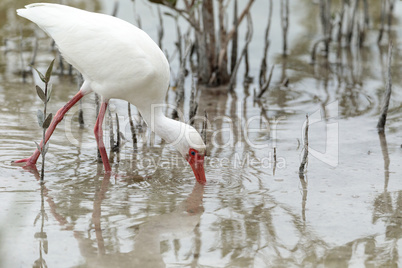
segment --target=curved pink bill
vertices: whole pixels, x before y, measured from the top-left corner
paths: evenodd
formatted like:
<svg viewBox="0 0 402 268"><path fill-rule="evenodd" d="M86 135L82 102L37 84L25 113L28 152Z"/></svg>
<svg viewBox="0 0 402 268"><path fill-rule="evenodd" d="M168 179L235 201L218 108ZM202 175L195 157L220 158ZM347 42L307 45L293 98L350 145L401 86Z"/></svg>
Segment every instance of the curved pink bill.
<svg viewBox="0 0 402 268"><path fill-rule="evenodd" d="M189 158L188 161L190 165L191 166L197 181L201 184L205 184L206 182L206 178L204 168L204 156L199 156L197 153L197 157L193 158Z"/></svg>

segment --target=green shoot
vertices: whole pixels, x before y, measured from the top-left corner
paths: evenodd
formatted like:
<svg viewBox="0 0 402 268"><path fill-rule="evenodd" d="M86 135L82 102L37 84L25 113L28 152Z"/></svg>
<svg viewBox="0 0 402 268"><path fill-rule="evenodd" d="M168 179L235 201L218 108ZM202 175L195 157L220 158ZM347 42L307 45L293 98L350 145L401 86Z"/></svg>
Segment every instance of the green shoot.
<svg viewBox="0 0 402 268"><path fill-rule="evenodd" d="M45 137L46 131L50 124L53 116L52 113L47 114L47 104L50 99L51 93L52 92L51 85L49 84L54 62L54 59L50 64L47 70L45 75L44 75L34 67L40 78L45 84L45 89L43 90L40 86L36 85L36 91L38 96L42 101L44 103L44 107L43 111L38 109L37 113L37 117L39 126L43 129L43 138L42 136L43 143L42 148L36 141L35 143L42 156L41 179L43 182L44 178L44 174L45 156L48 150L49 143L45 143Z"/></svg>

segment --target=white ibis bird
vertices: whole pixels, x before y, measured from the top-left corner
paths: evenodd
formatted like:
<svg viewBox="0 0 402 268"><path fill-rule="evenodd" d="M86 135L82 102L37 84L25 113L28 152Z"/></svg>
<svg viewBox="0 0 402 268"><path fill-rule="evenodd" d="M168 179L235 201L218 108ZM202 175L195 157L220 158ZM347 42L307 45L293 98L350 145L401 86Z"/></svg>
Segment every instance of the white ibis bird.
<svg viewBox="0 0 402 268"><path fill-rule="evenodd" d="M204 158L206 147L199 133L192 127L182 122L167 118L163 113L163 106L166 93L168 89L170 77L169 64L164 54L152 39L142 30L127 22L112 16L90 12L59 4L34 3L17 10L18 15L32 21L53 38L63 57L79 71L84 76L84 82L78 93L63 107L56 114L45 135L45 143L48 141L54 130L67 111L84 96L92 92L96 92L102 96L102 103L94 130L95 136L104 166L106 172L110 173L111 169L103 141L102 130L102 124L109 99L114 98L125 100L136 106L151 130L170 144L174 145L191 166L198 182L205 183ZM31 157L16 161L16 163L26 163L26 165L35 165L40 153L37 148ZM39 146L44 146L42 141Z"/></svg>

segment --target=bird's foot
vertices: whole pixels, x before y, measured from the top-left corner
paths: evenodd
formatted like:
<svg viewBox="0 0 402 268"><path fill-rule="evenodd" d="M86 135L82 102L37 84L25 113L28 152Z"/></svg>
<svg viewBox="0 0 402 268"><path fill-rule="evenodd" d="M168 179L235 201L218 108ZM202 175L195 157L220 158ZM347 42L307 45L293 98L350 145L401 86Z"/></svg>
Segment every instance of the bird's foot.
<svg viewBox="0 0 402 268"><path fill-rule="evenodd" d="M12 164L16 164L25 163L24 167L25 166L27 167L34 166L36 165L36 160L35 162L32 158L32 155L31 157L23 159L17 160L12 162Z"/></svg>
<svg viewBox="0 0 402 268"><path fill-rule="evenodd" d="M34 174L37 179L40 178L39 175L39 173L36 167L36 160L34 164L33 160L32 155L31 157L15 161L12 162L12 165L24 164L25 165L21 165L23 169L28 171Z"/></svg>

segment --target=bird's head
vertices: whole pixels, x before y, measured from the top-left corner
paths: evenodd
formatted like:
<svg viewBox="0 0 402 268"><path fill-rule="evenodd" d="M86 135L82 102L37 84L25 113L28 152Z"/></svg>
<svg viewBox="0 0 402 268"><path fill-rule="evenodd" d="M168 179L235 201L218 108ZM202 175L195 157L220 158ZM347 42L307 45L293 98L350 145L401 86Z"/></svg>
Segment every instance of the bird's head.
<svg viewBox="0 0 402 268"><path fill-rule="evenodd" d="M204 168L204 158L206 151L206 147L200 135L192 126L186 125L183 137L181 139L176 145L176 147L178 150L191 166L195 176L198 182L202 184L206 184L206 180Z"/></svg>

